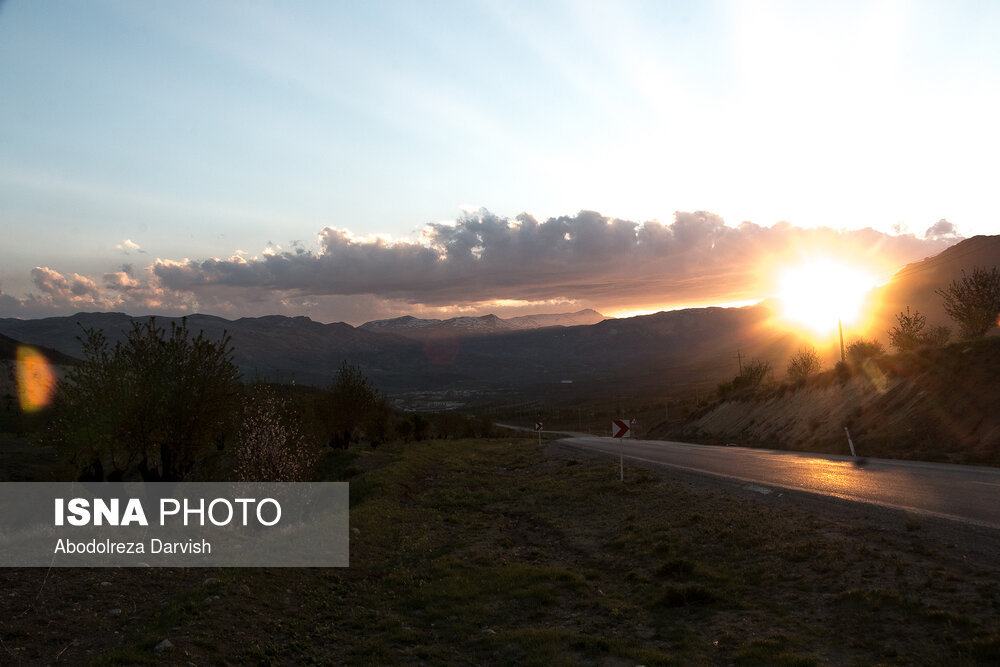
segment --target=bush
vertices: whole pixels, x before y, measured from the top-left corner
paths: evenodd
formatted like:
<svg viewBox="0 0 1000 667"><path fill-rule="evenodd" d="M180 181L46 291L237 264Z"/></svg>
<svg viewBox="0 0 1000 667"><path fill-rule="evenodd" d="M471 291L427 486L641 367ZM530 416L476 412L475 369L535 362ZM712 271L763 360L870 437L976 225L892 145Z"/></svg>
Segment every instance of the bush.
<svg viewBox="0 0 1000 667"><path fill-rule="evenodd" d="M181 481L188 477L204 452L222 445L238 407L239 372L233 360L228 334L217 341L207 340L201 332L192 340L185 322L171 324L169 337L151 318L144 323L134 322L125 342L111 347L101 330L83 329L83 362L73 368L56 390L54 405L55 412L48 436L80 471L80 480L120 480L134 466L146 481Z"/></svg>
<svg viewBox="0 0 1000 667"><path fill-rule="evenodd" d="M818 354L814 347L802 349L791 358L786 371L789 378L794 381L803 380L809 376L818 372L821 366Z"/></svg>
<svg viewBox="0 0 1000 667"><path fill-rule="evenodd" d="M908 306L905 312L901 312L896 315L898 324L887 332L891 345L901 352L908 351L927 345L938 347L945 345L950 337L950 328L943 326L935 326L925 331L926 323L926 317L916 310L911 316Z"/></svg>
<svg viewBox="0 0 1000 667"><path fill-rule="evenodd" d="M734 379L733 383L735 388L754 388L759 386L767 377L771 372L771 363L760 360L751 360L744 366L742 374Z"/></svg>
<svg viewBox="0 0 1000 667"><path fill-rule="evenodd" d="M949 342L951 335L951 328L941 325L936 325L929 328L923 337L923 344L934 347L943 347Z"/></svg>
<svg viewBox="0 0 1000 667"><path fill-rule="evenodd" d="M736 393L744 391L751 391L757 388L771 373L771 366L769 362L758 360L752 360L743 366L742 373L734 378L731 382L718 385L718 390L720 397L726 398Z"/></svg>
<svg viewBox="0 0 1000 667"><path fill-rule="evenodd" d="M854 365L860 365L866 360L876 357L885 355L885 348L880 342L874 339L869 340L862 337L849 344L846 349L846 356L848 361Z"/></svg>
<svg viewBox="0 0 1000 667"><path fill-rule="evenodd" d="M976 267L969 276L963 271L961 280L954 280L945 290L935 290L944 300L944 309L959 326L962 338L977 338L983 336L992 328L997 325L1000 314L1000 271L995 267L989 270Z"/></svg>

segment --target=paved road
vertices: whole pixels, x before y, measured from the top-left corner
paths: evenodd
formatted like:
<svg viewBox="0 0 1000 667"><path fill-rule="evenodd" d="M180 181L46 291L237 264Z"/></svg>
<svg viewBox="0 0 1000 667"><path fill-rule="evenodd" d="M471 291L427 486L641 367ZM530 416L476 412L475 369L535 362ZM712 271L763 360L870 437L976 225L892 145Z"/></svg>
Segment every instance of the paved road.
<svg viewBox="0 0 1000 667"><path fill-rule="evenodd" d="M572 433L573 437L558 442L574 447L618 456L623 446L625 461L634 460L742 480L759 487L765 493L768 486L800 490L907 510L1000 529L1000 469L992 468L878 459L867 459L863 466L858 466L852 457L789 452L739 447L720 447L675 442L616 439Z"/></svg>

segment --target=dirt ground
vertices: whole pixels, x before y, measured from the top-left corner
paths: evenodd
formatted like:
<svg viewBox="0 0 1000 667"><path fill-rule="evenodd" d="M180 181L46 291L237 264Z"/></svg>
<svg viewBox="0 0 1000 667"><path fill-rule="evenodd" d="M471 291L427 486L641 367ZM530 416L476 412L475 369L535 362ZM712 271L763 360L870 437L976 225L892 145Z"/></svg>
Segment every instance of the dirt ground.
<svg viewBox="0 0 1000 667"><path fill-rule="evenodd" d="M1000 535L995 531L869 506L651 467L628 466L625 484L619 483L617 461L531 440L474 440L419 443L356 452L358 475L351 480L351 567L335 569L11 569L0 571L0 664L547 664L624 665L995 664L1000 657Z"/></svg>

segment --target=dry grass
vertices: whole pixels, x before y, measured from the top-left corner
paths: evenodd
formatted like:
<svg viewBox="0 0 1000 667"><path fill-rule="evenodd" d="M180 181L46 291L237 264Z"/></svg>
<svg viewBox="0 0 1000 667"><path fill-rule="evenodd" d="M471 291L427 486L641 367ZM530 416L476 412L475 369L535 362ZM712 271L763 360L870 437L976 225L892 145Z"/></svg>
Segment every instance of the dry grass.
<svg viewBox="0 0 1000 667"><path fill-rule="evenodd" d="M823 516L789 496L768 496L666 476L645 468L627 468L625 484L617 482L617 461L563 453L529 440L428 442L360 452L353 462L350 569L116 570L9 570L2 572L0 663L68 663L321 664L593 664L597 665L714 664L768 665L843 664L988 664L1000 658L1000 567L994 555L938 535L929 522L887 512L877 516L842 508ZM153 650L164 637L175 645L164 654Z"/></svg>

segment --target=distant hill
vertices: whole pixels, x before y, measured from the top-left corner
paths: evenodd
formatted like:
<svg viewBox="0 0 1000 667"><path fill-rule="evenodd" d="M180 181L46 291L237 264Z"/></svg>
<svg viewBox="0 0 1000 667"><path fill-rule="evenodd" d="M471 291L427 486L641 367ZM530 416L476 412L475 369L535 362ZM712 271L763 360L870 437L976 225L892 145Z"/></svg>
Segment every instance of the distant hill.
<svg viewBox="0 0 1000 667"><path fill-rule="evenodd" d="M463 402L472 396L547 393L552 387L572 380L572 387L560 386L561 396L619 386L620 391L644 388L657 391L683 383L728 380L737 372L736 352L741 348L745 355L772 346L787 347L786 334L767 332L759 325L771 315L766 308L702 308L659 313L641 317L605 320L593 325L550 326L502 331L488 328L478 331L456 326L462 318L456 318L453 329L434 325L435 335L403 336L383 328L381 333L341 323L321 324L304 317L272 316L231 320L205 315L188 316L188 329L218 340L226 331L231 337L235 359L245 377L318 385L329 384L343 360L360 366L382 390L394 395L425 392L450 392ZM80 313L70 316L34 320L0 319L0 333L72 355L80 355L82 328L101 328L111 343L124 340L134 321L145 321L148 317L133 317L120 313ZM166 327L180 318L156 317L157 322Z"/></svg>
<svg viewBox="0 0 1000 667"><path fill-rule="evenodd" d="M45 356L50 363L56 365L75 365L79 360L56 350L41 346L33 345L32 347L38 352ZM0 361L11 361L16 360L18 348L26 344L19 341L0 334Z"/></svg>
<svg viewBox="0 0 1000 667"><path fill-rule="evenodd" d="M557 326L570 326L596 324L606 317L590 308L573 313L559 314L542 314L504 319L492 314L478 317L458 317L445 320L435 319L424 319L408 316L368 322L361 325L360 329L377 333L392 333L411 338L423 339L444 333L459 336L469 336Z"/></svg>
<svg viewBox="0 0 1000 667"><path fill-rule="evenodd" d="M383 336L360 330L343 323L322 324L305 317L270 316L233 320L196 314L186 317L188 327L195 336L201 330L209 339L218 340L226 333L230 335L236 362L247 379L258 377L271 380L317 385L329 384L341 363L346 360L361 366L369 375L386 380L389 385L401 388L416 380L422 370L420 345L393 335ZM133 323L148 320L150 316L132 317L122 313L78 313L70 316L34 320L0 319L0 333L36 344L48 346L77 357L82 353L81 337L84 329L101 329L111 344L125 339ZM166 329L173 322L180 323L181 318L156 317L156 322ZM411 378L398 384L397 378Z"/></svg>

